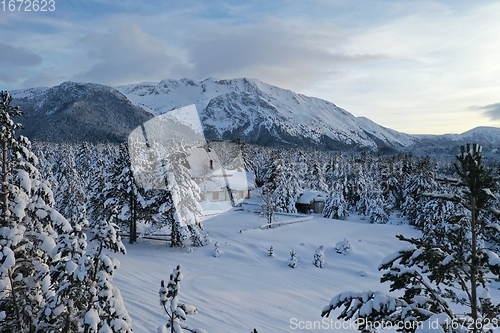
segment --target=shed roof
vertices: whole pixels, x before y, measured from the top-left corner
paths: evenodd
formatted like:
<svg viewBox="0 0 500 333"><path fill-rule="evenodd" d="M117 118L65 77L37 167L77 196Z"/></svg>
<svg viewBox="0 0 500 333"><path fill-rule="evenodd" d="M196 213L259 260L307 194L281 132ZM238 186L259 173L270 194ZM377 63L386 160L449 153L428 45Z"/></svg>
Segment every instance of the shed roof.
<svg viewBox="0 0 500 333"><path fill-rule="evenodd" d="M325 202L326 200L327 195L324 193L320 191L311 190L307 190L302 193L297 200L297 203L302 204L309 204L314 201Z"/></svg>

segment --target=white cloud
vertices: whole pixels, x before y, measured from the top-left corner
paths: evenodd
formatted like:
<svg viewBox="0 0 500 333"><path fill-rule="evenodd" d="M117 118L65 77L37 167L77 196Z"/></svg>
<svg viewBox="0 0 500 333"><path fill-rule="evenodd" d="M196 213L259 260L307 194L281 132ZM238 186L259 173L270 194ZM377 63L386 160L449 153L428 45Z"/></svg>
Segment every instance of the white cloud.
<svg viewBox="0 0 500 333"><path fill-rule="evenodd" d="M300 20L290 21L269 18L261 22L244 24L230 27L207 24L192 28L190 36L183 44L189 57L194 75L198 78L204 78L209 76L222 77L244 76L257 78L270 83L294 89L304 87L333 73L337 73L352 65L367 63L376 63L385 58L383 54L367 51L360 53L347 53L343 51L342 46L345 41L345 33L332 24L314 24Z"/></svg>

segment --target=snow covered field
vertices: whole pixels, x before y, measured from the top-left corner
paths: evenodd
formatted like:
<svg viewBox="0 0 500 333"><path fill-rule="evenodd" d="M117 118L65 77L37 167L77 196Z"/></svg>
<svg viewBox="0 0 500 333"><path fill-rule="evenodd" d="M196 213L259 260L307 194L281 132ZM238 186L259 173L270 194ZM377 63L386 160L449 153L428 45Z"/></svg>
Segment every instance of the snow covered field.
<svg viewBox="0 0 500 333"><path fill-rule="evenodd" d="M405 245L396 239L394 235L418 236L419 232L406 225L389 225L371 224L355 215L344 221L326 219L316 214L312 220L265 230L258 229L266 220L249 212L232 210L204 221L204 233L209 232L211 243L201 248L186 249L170 248L163 241L141 240L135 244L127 246L128 255L124 256L116 255L122 263L113 282L121 291L127 309L132 318L135 332L155 332L159 325L166 323L166 318L159 304L158 293L161 279L168 280L170 274L177 264L182 264L185 279L181 282L180 301L196 306L200 313L188 317L188 326L204 328L209 332L251 332L255 327L258 332L316 332L320 331L347 332L356 330L339 329L334 317L322 322L321 311L335 294L344 291L380 290L387 291L389 285L379 283L381 273L377 269L383 258ZM321 269L312 264L315 251L321 244L325 246L325 267ZM335 253L335 243L348 239L354 251L346 255ZM296 250L299 263L298 268L292 269L287 264L292 249ZM218 242L223 253L218 257L213 256L215 242ZM278 220L285 221L294 217L277 216ZM272 246L275 254L268 257L268 249ZM314 324L321 328L307 329Z"/></svg>

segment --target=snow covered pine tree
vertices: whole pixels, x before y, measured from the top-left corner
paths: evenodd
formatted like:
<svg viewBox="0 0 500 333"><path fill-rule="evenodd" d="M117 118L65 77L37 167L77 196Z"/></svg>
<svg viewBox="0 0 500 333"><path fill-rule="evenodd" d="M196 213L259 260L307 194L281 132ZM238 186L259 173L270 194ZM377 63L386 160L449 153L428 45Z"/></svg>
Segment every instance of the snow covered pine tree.
<svg viewBox="0 0 500 333"><path fill-rule="evenodd" d="M53 191L55 195L55 207L62 215L66 217L72 226L76 224L84 223L87 218L86 207L88 199L86 195L85 187L82 179L77 170L73 148L68 144L62 144L59 146L62 151L62 155L54 165L54 175L56 176L57 186L57 190Z"/></svg>
<svg viewBox="0 0 500 333"><path fill-rule="evenodd" d="M265 187L269 186L269 190L273 191L274 195L273 199L275 204L276 210L280 212L291 213L296 213L297 211L295 205L298 197L302 189L301 189L297 173L295 169L297 163L294 162L288 152L281 150L276 153L276 157L272 165L270 180L271 184Z"/></svg>
<svg viewBox="0 0 500 333"><path fill-rule="evenodd" d="M468 145L463 147L455 165L459 178L455 184L463 189L460 195L436 194L432 196L459 202L469 211L456 216L450 222L451 230L443 235L439 235L443 241L437 243L427 236L420 239L408 238L401 235L396 237L409 245L384 259L380 266L380 270L387 270L380 282L390 281L390 291L403 290L403 296L393 296L378 292L344 292L333 297L328 306L323 309L322 316L329 316L334 309L345 307L337 318L358 320L358 330L366 332L370 331L369 323L379 322L383 320L394 324L405 323L405 332L414 332L419 327L419 332L429 332L433 322L438 324L442 327L431 332L461 333L468 332L491 332L491 324L500 319L500 303L494 304L488 293L488 288L493 279L500 275L500 259L498 253L498 244L500 240L500 223L496 220L487 219L485 213L490 207L494 198L492 190L496 184L492 171L483 166L480 145ZM466 309L466 313L456 313L452 303L458 304L457 309Z"/></svg>
<svg viewBox="0 0 500 333"><path fill-rule="evenodd" d="M109 218L113 210L117 208L119 213L116 217L116 223L121 229L128 230L129 236L129 243L133 243L137 241L137 221L142 212L142 207L140 201L144 201L136 185L130 163L127 144L123 143L119 147L118 153L109 169L109 180L101 191L100 195L104 205L103 210L103 218Z"/></svg>
<svg viewBox="0 0 500 333"><path fill-rule="evenodd" d="M181 271L181 265L177 265L170 276L170 279L166 287L163 279L161 282L161 286L159 292L160 302L168 317L168 323L159 327L157 333L181 333L185 331L196 333L207 333L204 329L196 328L191 328L184 324L187 318L187 315L192 315L197 313L197 308L193 306L182 303L179 303L178 295L180 290L180 283L183 279L183 275Z"/></svg>
<svg viewBox="0 0 500 333"><path fill-rule="evenodd" d="M125 307L119 289L111 284L112 279L115 271L119 266L119 261L112 257L106 252L111 252L115 253L119 252L125 254L126 250L121 240L118 227L113 221L116 215L114 214L107 220L102 220L92 225L90 243L93 246L88 250L86 259L79 268L82 275L82 280L86 281L88 288L88 303L83 320L85 333L110 332L125 333L132 332L131 320Z"/></svg>
<svg viewBox="0 0 500 333"><path fill-rule="evenodd" d="M341 184L336 184L335 189L331 191L326 201L325 206L323 211L323 215L325 218L338 219L344 219L349 215L348 210L348 205L344 197L343 192L343 188Z"/></svg>

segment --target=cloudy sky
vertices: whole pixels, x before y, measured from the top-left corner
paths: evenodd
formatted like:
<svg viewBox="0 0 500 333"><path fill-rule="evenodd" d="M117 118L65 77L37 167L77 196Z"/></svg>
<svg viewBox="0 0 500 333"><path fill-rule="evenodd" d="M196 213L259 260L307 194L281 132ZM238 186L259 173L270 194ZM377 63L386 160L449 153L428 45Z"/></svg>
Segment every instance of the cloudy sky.
<svg viewBox="0 0 500 333"><path fill-rule="evenodd" d="M117 85L186 77L191 79L250 77L284 88L328 100L358 116L366 116L384 126L408 133L460 133L477 126L500 126L500 5L499 1L465 0L434 1L416 0L265 0L228 1L183 0L51 0L56 9L52 12L11 12L0 4L0 89L7 90L39 86L53 86L67 80Z"/></svg>

